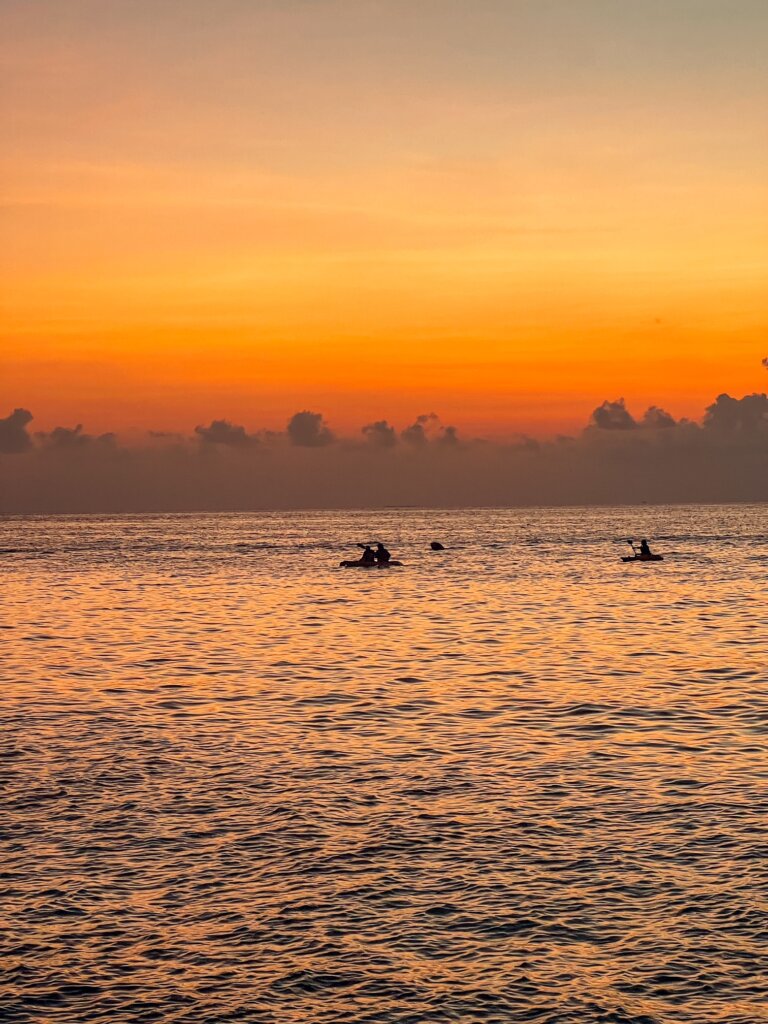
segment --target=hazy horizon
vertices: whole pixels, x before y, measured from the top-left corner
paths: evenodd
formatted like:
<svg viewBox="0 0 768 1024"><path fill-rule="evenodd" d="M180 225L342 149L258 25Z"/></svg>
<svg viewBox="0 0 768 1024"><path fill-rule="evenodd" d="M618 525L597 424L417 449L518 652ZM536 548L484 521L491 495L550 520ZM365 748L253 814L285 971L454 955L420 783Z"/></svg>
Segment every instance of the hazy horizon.
<svg viewBox="0 0 768 1024"><path fill-rule="evenodd" d="M149 431L142 441L123 443L116 434L91 435L79 425L34 432L32 412L19 408L0 420L0 512L239 511L271 509L423 507L502 507L757 502L768 500L768 395L760 392L737 399L722 393L707 407L700 422L676 418L658 406L635 412L621 399L601 402L578 434L543 440L523 436L504 442L465 436L434 413L421 414L400 430L385 420L372 420L351 437L337 434L321 413L304 410L293 414L283 431L248 431L243 425L219 418L180 435Z"/></svg>

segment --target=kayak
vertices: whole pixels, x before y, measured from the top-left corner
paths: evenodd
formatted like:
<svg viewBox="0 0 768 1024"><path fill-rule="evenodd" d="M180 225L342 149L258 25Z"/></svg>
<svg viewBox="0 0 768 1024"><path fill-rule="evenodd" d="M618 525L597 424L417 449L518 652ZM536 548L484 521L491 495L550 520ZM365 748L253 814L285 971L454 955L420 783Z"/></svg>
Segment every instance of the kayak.
<svg viewBox="0 0 768 1024"><path fill-rule="evenodd" d="M386 569L393 566L403 566L402 562L395 560L391 560L387 563L369 562L364 562L358 559L359 560L342 560L339 567L359 567L369 569L375 568L382 569Z"/></svg>
<svg viewBox="0 0 768 1024"><path fill-rule="evenodd" d="M638 562L659 561L663 561L663 556L658 554L653 554L649 555L643 556L638 555L630 556L622 556L622 562Z"/></svg>

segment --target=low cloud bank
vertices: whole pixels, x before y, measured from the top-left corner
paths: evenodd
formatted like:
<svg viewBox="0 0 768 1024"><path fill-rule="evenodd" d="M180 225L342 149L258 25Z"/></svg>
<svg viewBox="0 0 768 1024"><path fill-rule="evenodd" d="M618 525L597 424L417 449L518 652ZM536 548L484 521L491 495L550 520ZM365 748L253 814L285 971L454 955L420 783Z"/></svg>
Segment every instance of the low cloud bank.
<svg viewBox="0 0 768 1024"><path fill-rule="evenodd" d="M31 432L32 413L19 407L0 421L0 512L87 512L391 506L473 506L553 504L768 500L768 396L758 392L738 399L722 393L705 411L701 423L680 419L655 406L636 416L621 398L600 403L579 435L543 442L524 437L508 444L461 437L455 426L444 425L434 412L424 413L400 430L382 418L365 424L356 438L338 437L320 413L303 409L292 416L283 433L253 432L224 418L197 427L187 436L148 431L145 444L124 446L114 434L89 435L80 424L43 433Z"/></svg>

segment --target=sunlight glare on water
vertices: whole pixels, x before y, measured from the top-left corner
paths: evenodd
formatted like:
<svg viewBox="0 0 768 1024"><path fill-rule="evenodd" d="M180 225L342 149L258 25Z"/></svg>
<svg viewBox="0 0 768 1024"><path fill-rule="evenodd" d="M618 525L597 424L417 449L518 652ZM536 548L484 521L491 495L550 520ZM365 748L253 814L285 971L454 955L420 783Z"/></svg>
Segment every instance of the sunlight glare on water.
<svg viewBox="0 0 768 1024"><path fill-rule="evenodd" d="M766 1020L766 782L768 508L763 506L350 512L100 517L10 517L0 520L4 599L0 613L3 817L0 824L2 1020L16 1022L355 1024L536 1021L542 1024L757 1024ZM381 540L407 565L386 571L340 570L357 541ZM665 555L662 564L623 565L624 538L645 535ZM434 538L449 550L430 552Z"/></svg>

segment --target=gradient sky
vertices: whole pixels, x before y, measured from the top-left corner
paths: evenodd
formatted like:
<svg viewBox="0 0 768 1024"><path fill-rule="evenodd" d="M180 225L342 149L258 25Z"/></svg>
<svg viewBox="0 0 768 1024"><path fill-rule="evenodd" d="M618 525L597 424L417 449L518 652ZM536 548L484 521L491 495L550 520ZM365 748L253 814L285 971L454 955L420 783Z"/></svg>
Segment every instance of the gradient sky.
<svg viewBox="0 0 768 1024"><path fill-rule="evenodd" d="M402 425L432 408L461 429L499 436L518 431L546 434L580 425L597 402L622 395L634 405L657 404L694 416L720 391L741 394L766 387L768 239L768 5L762 0L123 0L6 0L0 4L0 30L7 44L2 66L3 287L0 414L17 405L33 409L39 429L82 421L91 430L185 429L221 415L250 426L281 427L296 408L318 408L341 431L382 416Z"/></svg>

